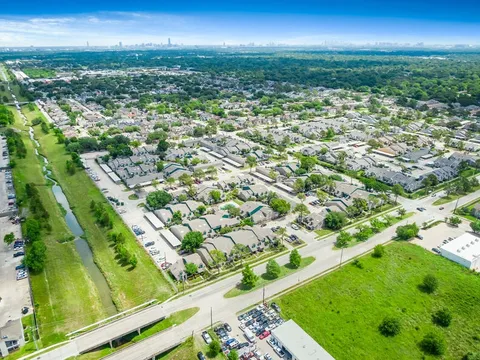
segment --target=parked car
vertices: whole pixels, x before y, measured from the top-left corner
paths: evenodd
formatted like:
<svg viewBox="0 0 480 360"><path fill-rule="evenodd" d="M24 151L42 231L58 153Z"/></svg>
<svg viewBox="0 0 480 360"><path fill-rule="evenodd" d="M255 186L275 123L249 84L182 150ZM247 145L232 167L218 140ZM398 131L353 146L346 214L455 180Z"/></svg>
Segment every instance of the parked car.
<svg viewBox="0 0 480 360"><path fill-rule="evenodd" d="M212 341L212 340L209 334L205 331L201 333L203 338L206 343L206 344L210 344Z"/></svg>
<svg viewBox="0 0 480 360"><path fill-rule="evenodd" d="M21 264L15 267L17 268L14 269L19 270L24 270L25 269L25 265L23 264Z"/></svg>
<svg viewBox="0 0 480 360"><path fill-rule="evenodd" d="M206 359L203 353L202 352L198 352L197 355L198 359L201 360L206 360Z"/></svg>
<svg viewBox="0 0 480 360"><path fill-rule="evenodd" d="M440 250L436 248L432 248L432 251L438 254L441 254L441 251Z"/></svg>
<svg viewBox="0 0 480 360"><path fill-rule="evenodd" d="M269 335L270 337L270 331L267 330L265 331L264 332L260 334L259 339L262 340L268 337Z"/></svg>
<svg viewBox="0 0 480 360"><path fill-rule="evenodd" d="M147 242L143 245L146 247L152 246L156 244L155 243L154 241L151 241Z"/></svg>
<svg viewBox="0 0 480 360"><path fill-rule="evenodd" d="M274 302L272 302L271 306L276 312L280 312L280 307Z"/></svg>
<svg viewBox="0 0 480 360"><path fill-rule="evenodd" d="M21 311L24 315L28 313L29 309L28 307L23 307Z"/></svg>
<svg viewBox="0 0 480 360"><path fill-rule="evenodd" d="M416 237L421 240L423 240L423 236L419 234L417 234Z"/></svg>
<svg viewBox="0 0 480 360"><path fill-rule="evenodd" d="M291 228L295 230L299 230L298 224L297 226L295 223L291 223Z"/></svg>
<svg viewBox="0 0 480 360"><path fill-rule="evenodd" d="M227 323L224 324L224 328L225 328L227 332L231 332L232 330L231 326Z"/></svg>
<svg viewBox="0 0 480 360"><path fill-rule="evenodd" d="M13 257L18 257L23 256L25 255L23 251L20 251L15 253L14 252Z"/></svg>
<svg viewBox="0 0 480 360"><path fill-rule="evenodd" d="M167 270L172 264L168 262L163 262L160 264L160 268L163 270Z"/></svg>

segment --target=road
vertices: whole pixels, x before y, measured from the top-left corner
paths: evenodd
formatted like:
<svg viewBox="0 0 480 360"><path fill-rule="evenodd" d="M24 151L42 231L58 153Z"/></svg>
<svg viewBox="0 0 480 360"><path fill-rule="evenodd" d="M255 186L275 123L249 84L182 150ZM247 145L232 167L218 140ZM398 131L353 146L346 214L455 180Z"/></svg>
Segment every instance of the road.
<svg viewBox="0 0 480 360"><path fill-rule="evenodd" d="M214 322L232 318L238 311L262 301L262 288L242 296L226 299L223 295L240 281L242 274L238 274L191 293L160 305L156 305L73 339L68 344L34 358L40 360L54 360L76 355L124 334L165 315L194 306L200 307L200 311L193 317L181 325L148 338L141 342L128 347L109 356L110 359L147 359L169 347L185 337L210 325L210 309L212 308ZM309 266L297 272L270 284L266 288L266 296L270 297L296 286L300 286L314 276L321 274L339 265L341 252L333 249L336 233L320 241L307 241L307 245L299 250L302 256L315 256L317 260ZM427 197L422 199L413 200L401 198L400 202L407 211L414 211L418 207L425 207L426 211L416 212L414 216L398 223L397 227L413 221L419 224L434 219L442 220L453 211L456 201L443 205L443 210L432 204L438 197ZM395 235L396 226L392 226L381 233L374 236L364 243L344 250L343 255L344 262L371 250L375 245L387 242ZM459 199L459 207L480 196L480 190ZM257 274L265 273L265 263L253 268ZM280 265L288 263L288 254L277 259Z"/></svg>

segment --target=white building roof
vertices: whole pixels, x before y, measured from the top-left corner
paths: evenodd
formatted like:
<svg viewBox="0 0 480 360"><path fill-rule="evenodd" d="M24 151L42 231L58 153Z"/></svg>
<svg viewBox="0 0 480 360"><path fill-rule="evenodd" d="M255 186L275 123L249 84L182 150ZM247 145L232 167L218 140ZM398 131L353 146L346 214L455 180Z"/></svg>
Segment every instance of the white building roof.
<svg viewBox="0 0 480 360"><path fill-rule="evenodd" d="M298 325L292 319L287 321L272 331L272 335L298 360L334 360L334 358Z"/></svg>
<svg viewBox="0 0 480 360"><path fill-rule="evenodd" d="M169 244L174 248L178 247L182 244L181 243L177 237L172 234L170 230L166 229L162 229L164 230L160 230L160 233L163 238L168 241Z"/></svg>
<svg viewBox="0 0 480 360"><path fill-rule="evenodd" d="M476 258L480 256L480 238L469 233L465 233L451 241L441 247L441 250L449 252L470 262L473 262Z"/></svg>
<svg viewBox="0 0 480 360"><path fill-rule="evenodd" d="M163 224L156 215L152 212L148 212L144 214L144 216L151 224L154 228L156 230L161 229L164 227Z"/></svg>

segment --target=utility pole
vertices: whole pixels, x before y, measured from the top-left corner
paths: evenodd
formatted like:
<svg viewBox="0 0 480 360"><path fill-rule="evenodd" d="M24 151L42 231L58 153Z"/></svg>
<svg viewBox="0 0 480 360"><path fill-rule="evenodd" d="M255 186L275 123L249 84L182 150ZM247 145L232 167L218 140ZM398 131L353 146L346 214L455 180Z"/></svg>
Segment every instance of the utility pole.
<svg viewBox="0 0 480 360"><path fill-rule="evenodd" d="M213 309L211 306L211 329L213 329Z"/></svg>
<svg viewBox="0 0 480 360"><path fill-rule="evenodd" d="M456 204L453 212L454 216L456 214L457 206L458 206L459 198L457 198Z"/></svg>
<svg viewBox="0 0 480 360"><path fill-rule="evenodd" d="M265 284L263 287L263 303L265 306Z"/></svg>
<svg viewBox="0 0 480 360"><path fill-rule="evenodd" d="M343 255L344 247L342 247L341 252L340 262L339 267L340 268L342 263Z"/></svg>

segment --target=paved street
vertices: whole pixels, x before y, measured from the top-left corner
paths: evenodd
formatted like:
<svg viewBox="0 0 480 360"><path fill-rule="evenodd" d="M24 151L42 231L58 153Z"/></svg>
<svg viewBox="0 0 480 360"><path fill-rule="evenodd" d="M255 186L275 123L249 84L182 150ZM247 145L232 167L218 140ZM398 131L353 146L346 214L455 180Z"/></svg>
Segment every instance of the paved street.
<svg viewBox="0 0 480 360"><path fill-rule="evenodd" d="M64 359L66 350L72 356L91 348L98 344L106 343L108 339L116 337L164 315L194 306L200 307L200 311L193 317L183 324L165 332L152 336L141 342L114 353L110 358L127 359L146 359L177 343L181 339L210 325L210 308L213 307L213 321L228 321L240 310L262 301L262 288L248 294L228 299L222 296L240 281L241 273L191 293L160 305L155 306L112 323L72 340L70 344L53 350L35 358L45 360ZM300 249L301 256L316 256L316 261L306 268L271 284L266 287L266 296L270 297L294 286L300 285L308 279L324 272L339 265L340 257L340 251L333 249L336 234L319 241L307 241L307 246ZM366 242L344 250L343 261L347 261L372 249L375 245L387 242L395 235L396 226L414 222L420 225L426 221L433 219L443 220L455 207L455 201L444 205L444 209L439 211L439 206L430 205L439 197L430 197L417 200L398 199L407 211L412 211L421 206L425 207L426 211L416 212L414 216L399 223L374 236ZM459 200L459 206L467 203L480 196L480 190L464 197ZM278 262L282 265L288 263L288 254L277 258ZM254 268L257 274L265 273L265 263Z"/></svg>

